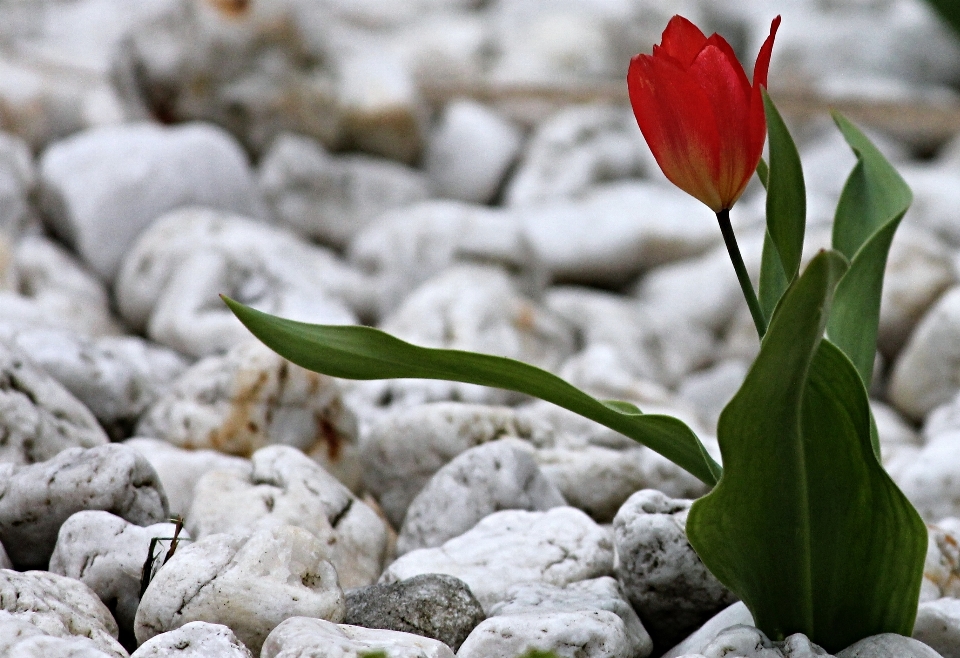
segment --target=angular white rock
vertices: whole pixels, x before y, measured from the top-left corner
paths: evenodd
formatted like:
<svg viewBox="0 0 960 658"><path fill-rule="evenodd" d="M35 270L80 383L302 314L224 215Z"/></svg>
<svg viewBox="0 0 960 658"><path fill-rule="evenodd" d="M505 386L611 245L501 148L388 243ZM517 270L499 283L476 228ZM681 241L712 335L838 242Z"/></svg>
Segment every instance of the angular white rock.
<svg viewBox="0 0 960 658"><path fill-rule="evenodd" d="M309 531L322 547L321 555L335 566L341 587L352 588L373 584L381 573L388 551L388 531L385 522L367 505L355 497L345 486L298 450L285 446L273 446L257 450L244 474L236 470L207 472L197 483L193 502L185 524L195 538L202 538L217 533L247 533L262 529L294 525Z"/></svg>
<svg viewBox="0 0 960 658"><path fill-rule="evenodd" d="M144 331L151 339L188 354L202 356L227 349L247 339L250 335L218 297L220 293L262 310L289 318L318 323L350 324L355 318L341 297L362 308L368 293L364 277L338 260L331 252L305 242L286 231L241 216L207 208L189 207L166 213L143 232L124 257L115 285L118 310L131 327Z"/></svg>
<svg viewBox="0 0 960 658"><path fill-rule="evenodd" d="M609 532L595 523L581 511L568 507L557 507L545 512L506 510L489 515L466 533L448 541L440 547L415 550L399 558L384 571L380 581L389 583L426 573L444 573L465 581L488 614L494 604L504 600L509 587L522 583L544 583L558 586L611 574L613 566L613 549Z"/></svg>
<svg viewBox="0 0 960 658"><path fill-rule="evenodd" d="M919 323L903 348L894 364L888 387L888 397L891 403L904 414L914 419L922 419L935 407L950 400L959 390L956 364L960 361L960 288L953 287L941 296Z"/></svg>
<svg viewBox="0 0 960 658"><path fill-rule="evenodd" d="M29 356L30 360L59 382L89 409L114 440L126 438L135 422L143 412L188 365L184 358L177 353L134 336L107 336L89 338L64 329L32 329L16 331L5 337L0 330L0 340Z"/></svg>
<svg viewBox="0 0 960 658"><path fill-rule="evenodd" d="M517 439L501 439L474 447L459 455L436 473L411 503L407 510L397 543L397 553L401 555L415 549L440 546L446 541L467 531L483 518L494 512L507 509L542 510L567 505L559 490L542 474L530 452L531 445Z"/></svg>
<svg viewBox="0 0 960 658"><path fill-rule="evenodd" d="M617 560L616 573L628 597L658 646L664 648L674 645L736 599L707 569L688 542L685 532L685 522L692 501L671 499L655 490L643 490L631 496L619 511L613 523Z"/></svg>
<svg viewBox="0 0 960 658"><path fill-rule="evenodd" d="M0 432L4 437L0 451L0 461L12 465L27 465L51 459L64 450L71 448L90 448L107 444L108 438L92 413L55 379L29 361L29 357L0 344Z"/></svg>
<svg viewBox="0 0 960 658"><path fill-rule="evenodd" d="M89 642L74 642L65 647L82 651L76 658L100 658L89 650L95 648L112 658L126 658L128 654L117 640L118 628L108 609L87 586L73 579L42 571L30 571L23 573L0 568L0 648L8 638L25 637L29 643L38 642L42 635L65 639L83 638ZM60 647L46 645L51 649L65 648L62 642ZM33 626L40 633L35 633L27 625Z"/></svg>
<svg viewBox="0 0 960 658"><path fill-rule="evenodd" d="M0 464L0 539L17 569L45 568L54 548L60 526L74 513L83 510L104 510L138 525L148 525L165 521L169 515L167 501L158 477L148 462L133 449L115 443L89 449L72 448L45 462L19 467L9 464Z"/></svg>
<svg viewBox="0 0 960 658"><path fill-rule="evenodd" d="M132 524L106 511L81 511L71 516L61 526L49 566L50 572L76 579L89 587L112 612L121 631L132 638L134 619L140 599L141 579L153 538L161 539L154 548L154 567L158 568L169 548L175 532L174 523L160 523L144 527ZM190 538L188 533L182 531L179 536L184 541L177 547L182 548Z"/></svg>
<svg viewBox="0 0 960 658"><path fill-rule="evenodd" d="M944 658L960 658L960 599L949 597L922 603L919 607L913 631L912 637L922 642L936 651Z"/></svg>
<svg viewBox="0 0 960 658"><path fill-rule="evenodd" d="M319 143L307 137L285 134L276 139L261 163L258 175L259 186L276 220L299 234L342 248L374 218L383 212L422 201L429 196L428 182L420 172L392 161L363 155L331 156Z"/></svg>
<svg viewBox="0 0 960 658"><path fill-rule="evenodd" d="M454 654L448 646L437 640L399 631L373 629L303 617L295 617L285 621L275 628L264 643L261 658L363 658L367 656L383 656L387 658L454 658Z"/></svg>
<svg viewBox="0 0 960 658"><path fill-rule="evenodd" d="M264 216L262 201L256 196L254 180L241 147L224 131L211 125L197 124L174 127L143 123L100 128L77 134L50 147L40 160L41 193L44 207L55 229L99 276L108 281L114 277L124 256L141 232L159 216L179 206L202 205L254 216Z"/></svg>
<svg viewBox="0 0 960 658"><path fill-rule="evenodd" d="M476 627L458 651L459 658L515 658L533 649L554 654L564 658L645 658L653 649L652 641L615 580L611 576L577 582L561 587L540 583L518 585L508 590L506 599L492 607L489 618Z"/></svg>
<svg viewBox="0 0 960 658"><path fill-rule="evenodd" d="M462 264L451 267L425 283L407 297L400 308L380 323L380 328L404 340L426 347L473 351L511 358L553 371L572 353L575 346L573 328L564 320L519 292L518 287L502 269L488 266ZM375 410L386 400L388 404L410 405L430 401L455 399L470 402L502 403L517 400L519 395L501 390L454 382L409 379L405 380L375 380L354 385L356 404Z"/></svg>
<svg viewBox="0 0 960 658"><path fill-rule="evenodd" d="M110 302L105 286L62 247L51 240L39 235L26 235L15 246L8 270L0 276L0 322L27 327L43 327L62 328L93 336L116 334L120 333L120 327L111 315Z"/></svg>
<svg viewBox="0 0 960 658"><path fill-rule="evenodd" d="M186 517L193 500L196 484L203 475L211 471L233 471L246 474L249 470L249 459L224 454L213 450L189 450L180 448L166 441L143 437L135 437L123 442L144 456L157 473L167 495L171 514Z"/></svg>
<svg viewBox="0 0 960 658"><path fill-rule="evenodd" d="M135 652L131 654L131 658L169 658L173 656L180 658L254 658L252 653L238 640L231 629L223 625L199 621L195 621L156 636L140 645Z"/></svg>
<svg viewBox="0 0 960 658"><path fill-rule="evenodd" d="M385 213L359 232L351 244L348 253L349 260L374 278L377 291L377 313L382 316L395 310L412 290L458 261L477 261L500 264L512 271L521 272L530 280L538 278L538 267L518 221L513 217L499 210L453 201L428 201Z"/></svg>
<svg viewBox="0 0 960 658"><path fill-rule="evenodd" d="M281 622L289 617L304 616L324 618L337 622L342 620L345 610L343 594L337 583L337 571L323 557L326 549L315 536L305 530L290 526L281 526L244 536L222 534L212 535L182 547L152 580L137 611L135 626L137 641L142 643L164 632L176 629L196 620L226 625L256 655L268 634Z"/></svg>
<svg viewBox="0 0 960 658"><path fill-rule="evenodd" d="M489 107L470 100L456 100L445 106L438 124L429 136L424 157L425 169L440 196L476 203L489 203L496 194L507 171L519 152L523 137L520 128Z"/></svg>
<svg viewBox="0 0 960 658"><path fill-rule="evenodd" d="M505 201L508 206L527 205L577 197L597 182L640 176L648 170L652 159L631 113L619 108L600 106L580 106L561 110L539 125L528 144L520 162L505 191Z"/></svg>
<svg viewBox="0 0 960 658"><path fill-rule="evenodd" d="M517 437L537 444L552 441L553 430L547 424L524 417L511 408L449 402L440 402L389 411L372 425L362 444L365 488L376 497L388 518L396 526L400 526L409 504L435 473L458 455L475 446L504 437Z"/></svg>
<svg viewBox="0 0 960 658"><path fill-rule="evenodd" d="M249 456L262 447L273 443L297 447L353 488L359 483L360 469L356 419L342 402L340 386L333 378L306 370L290 363L258 341L248 338L225 354L206 357L187 369L143 415L137 427L137 435L158 438L186 449L212 449L234 455Z"/></svg>

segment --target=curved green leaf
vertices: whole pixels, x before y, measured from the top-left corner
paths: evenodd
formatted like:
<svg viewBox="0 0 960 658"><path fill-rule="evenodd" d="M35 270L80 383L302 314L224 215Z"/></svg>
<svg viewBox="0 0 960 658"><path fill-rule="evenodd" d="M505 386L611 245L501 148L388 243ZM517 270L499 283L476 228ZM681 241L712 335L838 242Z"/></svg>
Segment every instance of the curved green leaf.
<svg viewBox="0 0 960 658"><path fill-rule="evenodd" d="M787 127L768 94L763 90L763 96L769 140L769 170L767 176L767 199L766 203L767 229L779 256L788 281L792 281L799 271L805 230L806 210L806 195L802 167L799 154Z"/></svg>
<svg viewBox="0 0 960 658"><path fill-rule="evenodd" d="M845 260L835 252L823 252L813 259L802 276L787 289L745 383L721 415L717 432L726 470L713 491L693 504L687 522L687 536L707 567L748 605L758 626L774 640L800 631L832 653L863 637L882 632L910 634L916 611L926 545L926 531L917 513L880 466L870 442L870 414L865 387L848 357L822 337L836 283L845 271Z"/></svg>
<svg viewBox="0 0 960 658"><path fill-rule="evenodd" d="M826 334L853 362L868 389L872 378L884 274L888 252L897 227L912 202L912 193L900 175L863 133L841 115L834 113L834 119L848 143L857 155L858 161L847 180L837 208L833 229L833 246L851 261L850 269L837 287L832 311Z"/></svg>
<svg viewBox="0 0 960 658"><path fill-rule="evenodd" d="M552 374L530 365L502 357L455 350L425 348L410 344L381 331L363 326L315 325L283 319L255 310L225 297L224 301L245 326L260 340L283 357L304 368L336 377L361 380L400 378L440 379L495 387L524 393L555 404L602 424L643 444L680 466L708 485L716 484L722 471L690 428L676 418L663 415L643 414L634 406L625 402L601 402Z"/></svg>

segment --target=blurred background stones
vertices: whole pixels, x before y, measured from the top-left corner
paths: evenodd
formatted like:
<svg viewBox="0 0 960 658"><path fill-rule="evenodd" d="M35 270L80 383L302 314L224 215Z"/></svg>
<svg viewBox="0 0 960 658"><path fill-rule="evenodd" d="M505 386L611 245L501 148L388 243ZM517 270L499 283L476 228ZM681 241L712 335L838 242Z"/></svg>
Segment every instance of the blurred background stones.
<svg viewBox="0 0 960 658"><path fill-rule="evenodd" d="M361 631L339 622L394 618L398 610L375 605L381 589L434 610L422 582L451 580L471 605L445 639L471 656L517 648L503 637L543 624L537 642L561 655L595 642L639 658L660 653L730 601L727 591L700 576L680 521L703 484L643 446L556 407L505 391L431 380L341 381L292 366L251 339L218 298L222 293L264 311L307 322L374 325L420 345L487 352L531 362L596 395L682 418L717 458L716 421L757 354L756 336L710 211L666 182L636 126L623 81L630 56L649 51L675 12L727 38L744 62L752 62L775 14L784 16L771 64L770 91L792 129L802 156L808 196L807 258L828 243L834 208L855 158L828 117L835 108L862 126L912 187L915 198L889 253L871 400L886 468L932 527L923 641L960 637L954 582L960 566L960 133L960 37L922 0L229 0L0 0L0 476L5 505L0 566L55 568L93 587L79 595L55 577L0 575L3 588L36 592L55 617L0 603L0 654L7 627L24 634L17 651L58 644L116 656L152 636L140 654L161 657L170 645L240 656L262 644L268 656L323 640L357 653L452 656L421 624L365 621ZM732 212L748 271L758 276L766 197L754 182ZM177 561L153 555L154 584L140 593L138 565L154 533L171 547L170 511L187 527ZM185 615L175 609L190 588L208 590ZM69 484L106 482L80 501ZM79 613L70 602L100 599L107 608ZM243 592L252 582L266 609Z"/></svg>

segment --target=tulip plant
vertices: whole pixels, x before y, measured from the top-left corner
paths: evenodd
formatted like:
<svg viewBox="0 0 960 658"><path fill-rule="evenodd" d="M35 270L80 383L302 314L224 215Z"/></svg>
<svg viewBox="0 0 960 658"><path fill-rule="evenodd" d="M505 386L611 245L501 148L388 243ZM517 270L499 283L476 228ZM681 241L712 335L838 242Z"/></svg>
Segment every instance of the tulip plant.
<svg viewBox="0 0 960 658"><path fill-rule="evenodd" d="M629 97L641 131L667 178L714 211L760 338L760 350L741 387L720 416L717 432L723 467L714 460L691 429L673 416L644 414L630 402L598 400L548 372L523 363L491 355L418 347L369 327L311 325L270 316L225 298L226 303L255 336L292 362L317 372L348 379L425 378L450 380L509 389L549 401L613 429L653 449L712 487L712 491L692 505L686 528L690 542L710 571L748 606L758 627L776 641L799 631L832 653L862 638L884 632L910 635L916 614L927 540L923 521L881 466L879 441L866 394L873 370L884 267L893 235L911 200L910 188L856 126L837 114L834 121L857 157L836 209L831 248L815 255L800 273L805 223L805 191L798 150L764 87L779 18L775 19L749 80L728 43L720 35L707 36L679 15L670 21L652 55L640 54L631 61L628 74ZM755 172L766 189L767 220L757 295L745 270L728 215ZM769 165L760 158L768 136Z"/></svg>

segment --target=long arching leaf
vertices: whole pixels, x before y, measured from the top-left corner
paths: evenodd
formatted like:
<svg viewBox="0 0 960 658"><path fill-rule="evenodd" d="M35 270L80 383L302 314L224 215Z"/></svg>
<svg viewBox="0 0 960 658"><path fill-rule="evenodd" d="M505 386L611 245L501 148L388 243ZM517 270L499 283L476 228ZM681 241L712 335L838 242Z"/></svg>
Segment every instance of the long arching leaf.
<svg viewBox="0 0 960 658"><path fill-rule="evenodd" d="M256 310L224 297L224 301L245 326L260 340L283 357L304 368L336 377L361 380L403 378L439 379L495 387L524 393L555 404L604 425L645 445L683 468L708 485L716 484L722 471L690 428L678 419L663 415L643 414L632 404L621 402L601 402L552 374L528 364L497 356L454 350L424 348L405 342L377 329L361 326L315 325L283 319Z"/></svg>

